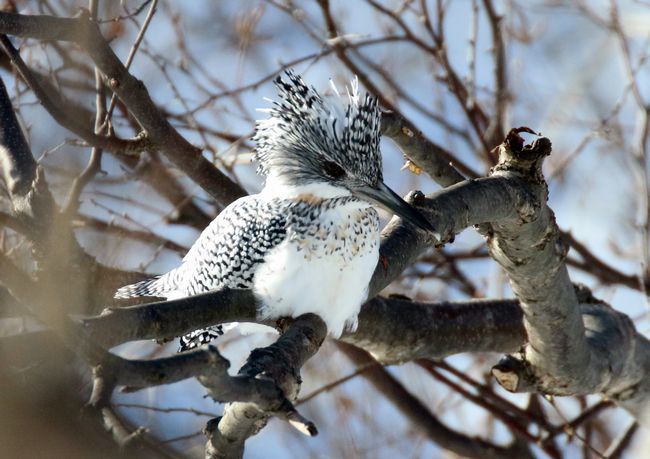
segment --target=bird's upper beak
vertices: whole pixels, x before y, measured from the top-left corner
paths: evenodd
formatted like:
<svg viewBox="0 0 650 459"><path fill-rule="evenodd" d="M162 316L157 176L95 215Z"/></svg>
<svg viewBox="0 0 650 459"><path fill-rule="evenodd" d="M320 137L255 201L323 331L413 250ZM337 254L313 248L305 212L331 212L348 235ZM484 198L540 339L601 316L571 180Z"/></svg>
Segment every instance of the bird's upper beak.
<svg viewBox="0 0 650 459"><path fill-rule="evenodd" d="M407 222L412 224L426 231L437 233L433 227L417 210L407 203L398 195L381 181L377 186L373 187L369 185L365 185L354 187L353 193L362 198L370 202L377 204L390 212L400 217Z"/></svg>

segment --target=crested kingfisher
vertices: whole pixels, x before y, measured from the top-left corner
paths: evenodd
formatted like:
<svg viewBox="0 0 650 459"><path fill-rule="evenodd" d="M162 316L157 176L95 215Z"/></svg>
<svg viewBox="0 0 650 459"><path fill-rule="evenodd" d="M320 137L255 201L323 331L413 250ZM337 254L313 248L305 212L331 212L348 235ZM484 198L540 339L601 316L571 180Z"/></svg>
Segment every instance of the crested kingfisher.
<svg viewBox="0 0 650 459"><path fill-rule="evenodd" d="M384 208L424 231L435 231L426 219L383 183L380 144L380 112L376 99L368 94L360 98L357 79L353 80L345 98L336 91L336 102L324 98L291 70L274 80L280 98L266 112L268 117L257 122L254 140L256 144L255 158L259 164L258 171L266 180L262 192L238 199L223 210L200 235L178 267L160 276L120 288L115 294L116 298L151 296L172 299L224 288L244 288L252 290L260 305L259 319L295 317L305 313L315 313L323 319L331 336L339 337L345 329L355 330L360 306L366 300L369 282L378 262L380 237L377 205ZM222 324L181 336L180 352L208 342L224 332Z"/></svg>

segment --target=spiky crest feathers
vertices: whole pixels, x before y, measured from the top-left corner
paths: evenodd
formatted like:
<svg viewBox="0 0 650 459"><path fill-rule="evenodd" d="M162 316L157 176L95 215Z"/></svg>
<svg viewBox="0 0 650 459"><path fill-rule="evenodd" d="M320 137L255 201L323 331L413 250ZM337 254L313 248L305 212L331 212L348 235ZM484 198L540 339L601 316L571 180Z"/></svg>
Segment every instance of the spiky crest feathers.
<svg viewBox="0 0 650 459"><path fill-rule="evenodd" d="M353 79L347 93L347 105L343 111L338 110L342 98L336 89L339 101L326 100L312 87L308 87L300 77L290 70L285 73L286 79L279 75L274 81L281 100L273 102L273 108L260 110L269 114L268 118L257 122L256 133L253 139L257 144L255 159L259 162L258 173L264 176L275 175L297 184L302 184L323 179L322 161L333 161L355 178L374 185L382 179L382 164L379 149L380 127L380 113L375 98L367 94L362 102L359 94L358 79Z"/></svg>

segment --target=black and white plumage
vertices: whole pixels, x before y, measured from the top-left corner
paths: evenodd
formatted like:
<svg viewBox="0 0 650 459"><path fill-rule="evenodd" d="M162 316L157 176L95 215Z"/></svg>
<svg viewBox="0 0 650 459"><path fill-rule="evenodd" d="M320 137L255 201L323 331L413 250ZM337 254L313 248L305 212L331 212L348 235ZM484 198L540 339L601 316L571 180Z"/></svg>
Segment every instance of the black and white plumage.
<svg viewBox="0 0 650 459"><path fill-rule="evenodd" d="M352 83L343 117L335 105L329 104L314 89L306 86L300 77L290 71L275 80L281 100L268 110L269 118L258 122L255 137L258 172L266 178L265 188L258 194L241 198L230 205L205 229L177 268L161 276L118 289L116 298L143 296L177 298L223 288L251 288L262 306L261 316L265 318L295 317L308 312L317 313L326 323L330 334L337 337L347 328L355 328L359 309L367 294L368 284L379 257L379 217L373 205L382 205L422 228L432 229L422 217L383 184L381 155L379 151L380 115L376 100L368 95L361 102L356 82ZM223 333L222 327L194 332L181 338L181 350L191 349Z"/></svg>

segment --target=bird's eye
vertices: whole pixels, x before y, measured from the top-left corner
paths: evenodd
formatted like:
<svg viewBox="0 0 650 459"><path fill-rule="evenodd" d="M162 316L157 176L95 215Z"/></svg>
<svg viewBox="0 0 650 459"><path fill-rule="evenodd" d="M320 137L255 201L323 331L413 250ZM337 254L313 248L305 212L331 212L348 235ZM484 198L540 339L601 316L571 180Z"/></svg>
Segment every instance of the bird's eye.
<svg viewBox="0 0 650 459"><path fill-rule="evenodd" d="M344 170L339 165L334 162L330 161L325 161L322 166L325 174L332 178L337 179L344 177L346 174Z"/></svg>

